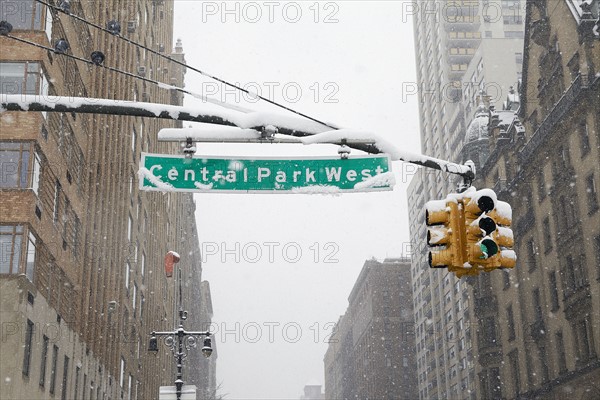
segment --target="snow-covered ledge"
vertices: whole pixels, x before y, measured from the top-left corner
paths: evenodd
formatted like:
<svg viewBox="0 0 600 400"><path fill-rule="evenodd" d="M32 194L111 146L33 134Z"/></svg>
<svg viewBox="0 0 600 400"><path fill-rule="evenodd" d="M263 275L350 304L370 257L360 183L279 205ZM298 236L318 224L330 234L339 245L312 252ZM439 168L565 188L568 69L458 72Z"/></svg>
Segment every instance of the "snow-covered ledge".
<svg viewBox="0 0 600 400"><path fill-rule="evenodd" d="M596 18L598 17L597 13L598 9L598 4L599 0L564 0L570 10L578 25L581 23L585 8L589 7L590 10L596 10Z"/></svg>

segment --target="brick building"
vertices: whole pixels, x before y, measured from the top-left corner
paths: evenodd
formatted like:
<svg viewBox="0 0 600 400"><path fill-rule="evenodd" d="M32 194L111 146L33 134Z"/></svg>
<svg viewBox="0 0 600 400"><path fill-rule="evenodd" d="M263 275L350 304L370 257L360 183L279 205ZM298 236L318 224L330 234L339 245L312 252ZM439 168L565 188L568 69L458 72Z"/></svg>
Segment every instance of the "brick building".
<svg viewBox="0 0 600 400"><path fill-rule="evenodd" d="M164 274L163 260L167 251L174 250L183 255L179 265L185 276L190 276L198 285L184 289L184 307L211 302L207 284L201 285L200 254L194 215L195 205L191 195L139 192L137 168L141 151L174 154L177 146L157 142L156 134L161 127L174 126L172 122L132 117L80 114L17 112L4 112L0 114L0 318L3 329L1 341L0 392L1 398L75 398L150 399L158 397L158 386L174 384L174 361L164 345L156 356L146 352L150 331L173 329L174 285ZM140 80L95 67L0 35L0 95L24 93L45 96L93 97L181 104L183 98L175 92L146 84ZM106 65L170 84L182 85L185 69L34 0L1 0L0 19L12 23L14 36L52 48L58 39L67 39L71 54L85 59L96 49L106 54ZM121 22L123 36L159 51L170 51L173 41L173 1L71 1L71 13L103 26L110 18ZM186 369L188 381L208 382L191 374L201 374L201 366ZM179 42L172 56L183 60L183 50ZM209 322L211 312L200 315L197 322Z"/></svg>

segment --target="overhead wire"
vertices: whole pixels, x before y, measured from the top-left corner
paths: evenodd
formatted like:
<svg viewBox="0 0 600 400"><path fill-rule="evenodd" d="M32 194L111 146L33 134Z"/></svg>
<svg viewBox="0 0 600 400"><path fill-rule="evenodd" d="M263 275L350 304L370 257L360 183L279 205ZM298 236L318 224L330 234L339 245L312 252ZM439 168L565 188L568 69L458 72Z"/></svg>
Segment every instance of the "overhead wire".
<svg viewBox="0 0 600 400"><path fill-rule="evenodd" d="M339 129L339 128L329 123L324 122L308 115L281 104L270 99L253 92L213 75L168 56L125 37L95 23L87 20L68 11L58 6L49 3L43 0L34 0L37 2L69 16L88 25L117 37L126 42L141 48L153 54L187 68L202 75L243 92L251 96L259 99L290 112L291 112L308 119L335 130Z"/></svg>
<svg viewBox="0 0 600 400"><path fill-rule="evenodd" d="M212 99L200 94L195 93L176 86L166 84L155 80L140 76L135 74L102 64L98 64L90 60L79 57L65 52L59 51L53 48L8 34L2 36L33 46L46 50L55 54L60 55L80 61L96 67L101 67L110 71L117 73L146 82L157 85L162 88L173 90L193 96L214 104L236 111L247 113L253 111L241 107L222 102L218 100Z"/></svg>

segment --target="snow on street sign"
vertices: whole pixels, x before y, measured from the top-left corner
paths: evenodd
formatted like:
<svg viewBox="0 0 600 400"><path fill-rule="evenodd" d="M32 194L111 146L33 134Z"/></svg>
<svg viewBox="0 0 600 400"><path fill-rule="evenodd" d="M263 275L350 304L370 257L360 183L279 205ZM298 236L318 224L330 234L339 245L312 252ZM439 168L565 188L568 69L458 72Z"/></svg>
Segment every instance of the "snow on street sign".
<svg viewBox="0 0 600 400"><path fill-rule="evenodd" d="M166 155L142 153L140 168L140 189L150 191L215 192L271 193L336 193L392 190L394 182L390 158L386 155L374 155L350 157L348 159L319 157L305 158L260 158L195 156L191 159L181 155Z"/></svg>

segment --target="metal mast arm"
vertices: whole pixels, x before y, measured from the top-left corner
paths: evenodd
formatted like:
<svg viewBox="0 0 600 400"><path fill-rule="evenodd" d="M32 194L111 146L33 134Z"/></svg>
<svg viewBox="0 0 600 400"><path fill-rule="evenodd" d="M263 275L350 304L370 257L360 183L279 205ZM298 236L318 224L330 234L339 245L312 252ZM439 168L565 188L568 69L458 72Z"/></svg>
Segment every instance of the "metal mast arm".
<svg viewBox="0 0 600 400"><path fill-rule="evenodd" d="M103 99L60 97L47 99L39 95L2 95L0 105L0 111L25 111L48 112L83 113L145 117L196 122L249 129L262 132L269 128L276 127L277 133L295 137L306 137L329 131L320 124L311 123L306 124L304 120L286 118L274 123L248 123L253 113L240 115L230 112L203 111L195 108L160 104ZM404 153L398 155L394 155L393 160L398 160L461 176L467 181L472 181L476 177L471 165L463 165L423 155ZM376 143L355 141L342 139L337 139L321 143L344 144L351 148L373 154L386 152L378 147ZM297 129L301 125L306 129Z"/></svg>

